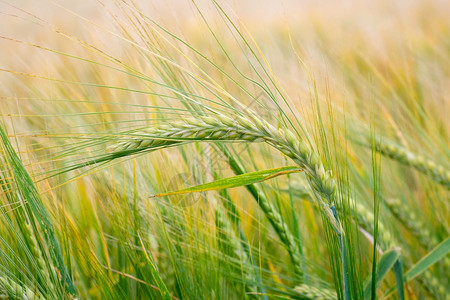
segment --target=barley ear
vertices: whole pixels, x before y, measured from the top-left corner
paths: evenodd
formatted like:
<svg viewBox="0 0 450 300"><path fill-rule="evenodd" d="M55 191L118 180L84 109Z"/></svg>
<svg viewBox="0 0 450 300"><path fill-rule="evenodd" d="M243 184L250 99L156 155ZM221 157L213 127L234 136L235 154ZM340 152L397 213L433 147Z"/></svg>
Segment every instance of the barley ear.
<svg viewBox="0 0 450 300"><path fill-rule="evenodd" d="M307 284L302 284L295 287L294 290L303 296L309 298L307 299L322 300L332 300L337 299L337 295L334 291L322 288L318 288Z"/></svg>
<svg viewBox="0 0 450 300"><path fill-rule="evenodd" d="M394 144L390 143L378 142L375 146L377 151L386 156L401 163L412 167L424 174L427 175L432 179L446 188L450 190L450 171L443 166L439 165L427 158L421 155L415 154L408 150Z"/></svg>

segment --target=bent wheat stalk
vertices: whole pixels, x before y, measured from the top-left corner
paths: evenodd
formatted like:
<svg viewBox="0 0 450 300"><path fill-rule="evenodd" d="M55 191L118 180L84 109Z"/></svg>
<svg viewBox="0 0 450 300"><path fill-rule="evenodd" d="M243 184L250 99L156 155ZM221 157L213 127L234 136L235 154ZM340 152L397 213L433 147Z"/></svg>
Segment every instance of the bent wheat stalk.
<svg viewBox="0 0 450 300"><path fill-rule="evenodd" d="M264 142L272 146L290 158L302 168L305 173L322 210L341 239L344 234L344 230L333 214L331 207L335 202L336 184L331 175L331 171L326 171L317 154L311 151L304 141L297 139L293 133L287 129L277 129L265 121L255 118L249 119L239 116L235 120L219 114L215 118L208 116L199 116L195 118L187 118L182 121L170 122L134 133L132 138L120 142L108 148L109 152L123 151L132 153L142 150L156 149L166 147L184 142L207 141L240 142ZM268 201L261 201L260 205L274 226L282 241L287 247L297 274L302 274L299 250L287 226L280 216Z"/></svg>
<svg viewBox="0 0 450 300"><path fill-rule="evenodd" d="M203 141L252 142L265 142L289 157L301 167L307 176L315 194L323 204L331 204L335 202L335 198L336 184L331 175L331 171L326 171L317 154L311 151L304 141L298 140L292 132L286 129L277 129L268 123L264 121L253 118L253 120L238 116L235 120L222 115L217 115L217 118L206 116L199 116L195 118L188 118L181 121L172 122L149 128L139 132L135 132L133 138L121 142L108 148L109 152L140 149L158 148L188 141Z"/></svg>
<svg viewBox="0 0 450 300"><path fill-rule="evenodd" d="M331 171L326 171L318 155L310 150L305 142L296 138L290 130L281 128L277 129L265 121L255 118L249 119L239 116L235 120L223 115L216 115L216 119L209 116L199 116L195 118L187 118L182 121L167 123L146 129L139 132L135 132L131 138L108 147L108 152L123 151L128 151L132 153L142 150L166 147L183 142L208 141L243 142L266 142L290 158L302 168L323 211L336 231L343 234L343 229L334 216L330 207L335 204L336 184L331 175Z"/></svg>

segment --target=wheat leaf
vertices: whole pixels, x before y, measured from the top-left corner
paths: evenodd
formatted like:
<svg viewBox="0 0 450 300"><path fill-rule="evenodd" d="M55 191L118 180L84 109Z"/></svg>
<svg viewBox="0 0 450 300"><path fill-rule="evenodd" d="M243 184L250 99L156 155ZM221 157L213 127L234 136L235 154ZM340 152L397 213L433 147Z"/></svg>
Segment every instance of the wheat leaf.
<svg viewBox="0 0 450 300"><path fill-rule="evenodd" d="M418 262L408 271L405 274L406 281L409 281L415 278L434 264L446 256L450 251L450 236L438 245Z"/></svg>
<svg viewBox="0 0 450 300"><path fill-rule="evenodd" d="M214 190L224 189L242 186L264 181L275 177L292 173L302 172L302 169L294 166L289 166L285 167L282 167L247 173L214 181L207 183L175 191L168 192L154 195L151 197L158 197L189 193L202 192Z"/></svg>
<svg viewBox="0 0 450 300"><path fill-rule="evenodd" d="M389 271L389 270L393 268L395 264L398 260L400 256L400 252L396 249L392 249L385 252L384 253L379 260L376 272L376 288L378 288L382 281ZM364 299L371 299L371 292L372 284L371 286L372 278L372 274L369 274L368 278L365 281L364 295Z"/></svg>

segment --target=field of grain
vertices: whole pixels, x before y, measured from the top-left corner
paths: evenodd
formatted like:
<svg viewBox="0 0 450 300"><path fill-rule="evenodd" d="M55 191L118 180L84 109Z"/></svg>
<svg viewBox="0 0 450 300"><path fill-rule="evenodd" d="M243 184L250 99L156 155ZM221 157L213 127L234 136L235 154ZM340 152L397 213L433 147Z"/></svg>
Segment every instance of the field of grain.
<svg viewBox="0 0 450 300"><path fill-rule="evenodd" d="M113 0L53 1L9 0L0 3L0 299L418 299L450 299L450 2L437 0L390 1L272 0Z"/></svg>

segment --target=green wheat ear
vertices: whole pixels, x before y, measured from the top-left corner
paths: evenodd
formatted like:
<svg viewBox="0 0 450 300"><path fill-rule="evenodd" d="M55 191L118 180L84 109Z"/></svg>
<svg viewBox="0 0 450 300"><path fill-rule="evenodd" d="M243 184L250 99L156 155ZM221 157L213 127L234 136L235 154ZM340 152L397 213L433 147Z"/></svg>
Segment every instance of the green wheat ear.
<svg viewBox="0 0 450 300"><path fill-rule="evenodd" d="M46 284L51 292L55 291L55 287L52 280L47 263L45 262L43 254L39 246L39 244L33 231L31 224L27 223L26 222L25 227L26 232L29 237L31 242L30 247L30 249L35 258L37 262L37 266L40 270L40 271L43 275ZM48 263L51 264L51 262Z"/></svg>
<svg viewBox="0 0 450 300"><path fill-rule="evenodd" d="M435 235L428 229L426 224L413 212L409 206L405 204L399 199L387 199L386 202L390 210L394 215L411 233L417 240L422 247L429 250L439 244L439 242ZM443 260L444 266L450 272L450 258L446 256Z"/></svg>
<svg viewBox="0 0 450 300"><path fill-rule="evenodd" d="M297 243L295 238L282 216L257 185L247 185L246 188L257 202L259 206L273 227L279 238L284 243L292 261L294 270L297 276L303 277L304 273L302 266L304 263L300 247ZM244 174L242 167L234 158L228 150L223 147L220 147L222 152L227 158L231 169L237 174Z"/></svg>
<svg viewBox="0 0 450 300"><path fill-rule="evenodd" d="M426 224L411 210L409 206L404 204L400 199L386 199L386 203L389 209L392 213L411 233L415 237L422 247L429 249L435 246L439 243L435 236L428 230Z"/></svg>
<svg viewBox="0 0 450 300"><path fill-rule="evenodd" d="M426 224L413 212L409 206L404 204L400 199L387 199L386 203L392 213L412 235L424 249L430 250L439 243L438 239L427 228ZM423 283L421 284L430 291L435 293L438 295L446 295L448 288L445 287L445 283L441 282L433 272L427 269L419 280ZM442 263L443 261L444 272L450 272L450 259L448 256L443 258ZM445 278L441 278L445 281Z"/></svg>
<svg viewBox="0 0 450 300"><path fill-rule="evenodd" d="M32 223L30 225L32 226L37 225L36 227L42 232L50 253L50 256L60 275L60 280L69 294L75 298L76 292L70 275L64 261L59 240L57 238L56 232L51 220L49 212L43 203L37 188L30 175L25 168L22 161L13 147L4 129L0 125L0 138L3 144L4 155L11 167L13 176L22 197L27 200L27 205L24 206L29 216L36 220L36 224Z"/></svg>
<svg viewBox="0 0 450 300"><path fill-rule="evenodd" d="M5 297L8 299L14 299L27 300L31 299L36 300L45 300L45 298L35 293L31 289L24 285L22 285L10 278L2 276L0 276L0 297Z"/></svg>
<svg viewBox="0 0 450 300"><path fill-rule="evenodd" d="M303 296L309 298L309 299L320 300L332 300L337 299L337 296L335 292L324 288L319 288L306 284L302 284L295 287L294 290Z"/></svg>
<svg viewBox="0 0 450 300"><path fill-rule="evenodd" d="M427 175L432 179L446 188L450 190L450 172L443 166L437 164L424 156L415 154L408 150L392 143L381 142L377 142L375 146L377 151L386 156L401 163L412 167L426 175Z"/></svg>

